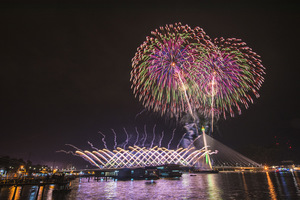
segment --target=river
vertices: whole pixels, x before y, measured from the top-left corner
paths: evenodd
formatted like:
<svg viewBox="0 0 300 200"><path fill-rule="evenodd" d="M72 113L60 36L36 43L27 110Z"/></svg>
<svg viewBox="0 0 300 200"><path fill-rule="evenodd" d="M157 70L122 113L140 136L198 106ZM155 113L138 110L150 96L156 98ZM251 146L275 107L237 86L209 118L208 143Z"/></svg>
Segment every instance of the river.
<svg viewBox="0 0 300 200"><path fill-rule="evenodd" d="M112 199L122 199L126 200L133 199L139 199L143 200L148 199L206 199L217 200L221 199L242 200L262 199L260 200L273 199L300 199L300 173L284 172L280 173L270 172L221 172L217 174L196 174L192 175L187 173L182 175L181 179L160 179L152 182L144 180L122 181L115 181L111 180L98 182L92 179L89 181L85 178L78 178L72 181L71 192L67 194L59 194L57 197L52 195L54 185L45 187L43 198L41 188L37 199L68 199L89 200ZM23 191L20 197L21 190L19 187L16 193L15 199L35 199L37 190L37 186L33 187L27 186ZM9 188L2 188L0 196L0 200L11 199L14 191L13 187Z"/></svg>

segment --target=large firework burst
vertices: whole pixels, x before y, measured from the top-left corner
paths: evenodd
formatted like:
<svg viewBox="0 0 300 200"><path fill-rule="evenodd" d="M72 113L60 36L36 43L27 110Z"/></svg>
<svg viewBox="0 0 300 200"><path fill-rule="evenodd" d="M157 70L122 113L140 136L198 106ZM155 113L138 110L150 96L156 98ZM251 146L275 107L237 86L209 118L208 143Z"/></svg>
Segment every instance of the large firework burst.
<svg viewBox="0 0 300 200"><path fill-rule="evenodd" d="M132 86L134 93L148 110L152 109L162 115L166 114L172 117L178 117L184 112L192 113L194 109L199 107L201 103L202 97L200 97L201 93L198 86L198 80L202 74L199 60L203 51L211 44L209 38L202 29L198 28L192 29L186 25L184 26L180 24L168 25L152 32L152 36L146 38L146 41L138 48L137 52L132 60L132 67L131 76Z"/></svg>
<svg viewBox="0 0 300 200"><path fill-rule="evenodd" d="M249 102L253 103L251 95L259 97L258 91L261 86L264 79L262 75L265 74L260 58L251 48L247 47L245 42L243 42L239 39L233 38L223 39L225 38L216 38L214 41L214 46L209 53L202 54L203 58L201 66L205 67L205 79L199 79L199 86L204 94L203 107L204 113L207 115L216 115L217 117L222 113L225 119L227 111L233 117L236 110L241 115L241 109L240 105L244 105L247 109Z"/></svg>
<svg viewBox="0 0 300 200"><path fill-rule="evenodd" d="M226 119L226 113L230 113L232 117L236 111L241 114L241 104L248 108L249 102L253 102L252 95L259 97L258 91L263 83L264 68L261 63L260 57L248 47L240 39L232 38L227 39L221 38L217 38L212 42L201 28L197 27L193 29L186 25L184 26L180 24L168 25L152 32L152 36L148 38L139 48L132 61L131 81L134 93L148 110L154 110L162 115L166 114L172 117L180 117L184 113L188 113L193 117L196 112L212 118L212 125L214 117L218 118L222 114Z"/></svg>

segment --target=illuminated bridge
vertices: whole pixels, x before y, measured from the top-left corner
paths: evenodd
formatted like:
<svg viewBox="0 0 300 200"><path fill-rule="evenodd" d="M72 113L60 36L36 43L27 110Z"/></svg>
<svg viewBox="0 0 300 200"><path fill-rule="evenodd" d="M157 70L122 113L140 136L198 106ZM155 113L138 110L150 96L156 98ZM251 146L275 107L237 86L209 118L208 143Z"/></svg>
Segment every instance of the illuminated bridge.
<svg viewBox="0 0 300 200"><path fill-rule="evenodd" d="M218 151L218 153L210 156L211 162L213 167L216 168L237 167L258 168L262 167L262 165L252 160L232 149L218 141L211 137L207 135L206 136L207 144L209 149ZM204 145L202 140L198 140L195 142L195 146L199 148L200 147Z"/></svg>

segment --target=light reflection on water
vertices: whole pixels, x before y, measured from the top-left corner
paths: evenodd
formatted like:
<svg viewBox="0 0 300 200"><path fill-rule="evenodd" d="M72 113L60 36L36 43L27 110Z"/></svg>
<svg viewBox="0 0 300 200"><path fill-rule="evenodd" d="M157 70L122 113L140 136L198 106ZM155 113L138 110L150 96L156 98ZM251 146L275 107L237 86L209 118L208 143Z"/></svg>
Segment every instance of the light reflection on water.
<svg viewBox="0 0 300 200"><path fill-rule="evenodd" d="M266 172L267 179L270 193L270 196L272 200L276 200L277 198L276 197L276 193L272 182L270 178L270 176L268 172Z"/></svg>
<svg viewBox="0 0 300 200"><path fill-rule="evenodd" d="M249 193L247 183L246 182L244 173L242 173L242 177L243 183L245 194L245 199L247 200L251 199L249 197Z"/></svg>
<svg viewBox="0 0 300 200"><path fill-rule="evenodd" d="M217 174L196 174L196 176L190 176L190 174L183 174L182 179L160 179L153 182L144 180L124 181L116 181L110 180L97 182L93 180L88 181L86 178L78 179L72 182L71 192L66 194L59 194L53 198L52 194L54 189L53 185L45 187L43 198L42 197L42 186L39 191L38 199L72 199L84 200L88 199L92 200L105 199L174 199L212 199L210 200L220 199L300 199L299 184L299 175L296 173L275 173L259 172L255 173L251 172L240 173L234 172L225 172ZM33 187L24 187L21 195L21 188L17 188L15 199L35 199L37 192L37 186ZM0 199L12 199L15 187L1 189Z"/></svg>

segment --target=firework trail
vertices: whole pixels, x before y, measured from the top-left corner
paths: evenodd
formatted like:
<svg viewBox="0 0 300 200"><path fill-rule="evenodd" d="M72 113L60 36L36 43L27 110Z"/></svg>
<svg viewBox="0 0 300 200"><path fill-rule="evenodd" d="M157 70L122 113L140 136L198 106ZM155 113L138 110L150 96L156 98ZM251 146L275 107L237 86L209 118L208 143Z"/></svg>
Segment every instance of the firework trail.
<svg viewBox="0 0 300 200"><path fill-rule="evenodd" d="M213 122L214 116L214 94L215 96L214 92L214 88L215 80L214 74L213 77L211 87L211 121L212 133L213 131L213 126L214 120Z"/></svg>
<svg viewBox="0 0 300 200"><path fill-rule="evenodd" d="M117 145L117 136L114 130L115 129L111 129L114 135L114 149L116 149Z"/></svg>
<svg viewBox="0 0 300 200"><path fill-rule="evenodd" d="M129 139L127 140L131 141L131 138L134 136L131 134L129 134Z"/></svg>
<svg viewBox="0 0 300 200"><path fill-rule="evenodd" d="M126 135L126 140L124 144L123 149L125 149L125 148L128 143L128 134L124 126L123 128Z"/></svg>
<svg viewBox="0 0 300 200"><path fill-rule="evenodd" d="M193 146L194 144L202 135L200 135L194 139L193 142L192 141L188 147L189 148L191 148L192 144ZM208 146L207 145L207 147L208 147Z"/></svg>
<svg viewBox="0 0 300 200"><path fill-rule="evenodd" d="M98 134L99 133L103 136L102 141L106 150L107 148L108 150L107 145L105 139L105 135L101 132L99 130Z"/></svg>
<svg viewBox="0 0 300 200"><path fill-rule="evenodd" d="M137 129L137 127L135 127L135 128L137 135L136 142L135 140L134 146L135 146L139 139L139 133Z"/></svg>
<svg viewBox="0 0 300 200"><path fill-rule="evenodd" d="M183 134L183 135L177 146L177 150L178 149L180 144L182 141L184 137L187 133Z"/></svg>
<svg viewBox="0 0 300 200"><path fill-rule="evenodd" d="M164 131L162 131L162 135L159 141L159 147L161 147L161 145L164 135Z"/></svg>
<svg viewBox="0 0 300 200"><path fill-rule="evenodd" d="M218 153L218 150L214 150L216 151L209 152L209 155L216 154Z"/></svg>
<svg viewBox="0 0 300 200"><path fill-rule="evenodd" d="M150 148L152 148L155 138L155 133L156 123L153 128L153 137Z"/></svg>
<svg viewBox="0 0 300 200"><path fill-rule="evenodd" d="M142 136L140 140L139 138L138 146L140 146L140 144L144 141L144 137L145 137L143 133L142 132Z"/></svg>
<svg viewBox="0 0 300 200"><path fill-rule="evenodd" d="M168 144L168 149L170 149L170 145L174 137L174 136L176 129L174 129L172 135L172 136Z"/></svg>
<svg viewBox="0 0 300 200"><path fill-rule="evenodd" d="M146 145L145 144L145 142L147 138L146 123L144 126L144 130L145 136L142 146Z"/></svg>
<svg viewBox="0 0 300 200"><path fill-rule="evenodd" d="M72 154L74 156L80 156L76 154L72 151L59 150L55 152L59 153Z"/></svg>
<svg viewBox="0 0 300 200"><path fill-rule="evenodd" d="M79 151L83 151L82 150L71 144L65 144L66 146L70 146Z"/></svg>
<svg viewBox="0 0 300 200"><path fill-rule="evenodd" d="M98 149L95 147L94 147L92 143L88 141L88 143L91 147L93 149L97 151L99 151L99 149Z"/></svg>
<svg viewBox="0 0 300 200"><path fill-rule="evenodd" d="M136 118L144 112L147 110L145 109L142 110L142 111L138 113L135 117L135 121L136 119Z"/></svg>

